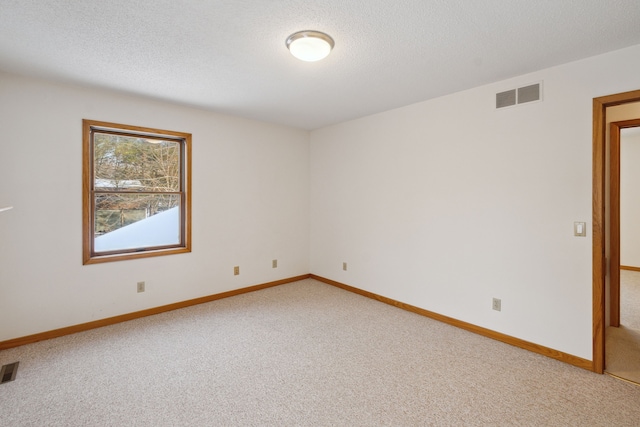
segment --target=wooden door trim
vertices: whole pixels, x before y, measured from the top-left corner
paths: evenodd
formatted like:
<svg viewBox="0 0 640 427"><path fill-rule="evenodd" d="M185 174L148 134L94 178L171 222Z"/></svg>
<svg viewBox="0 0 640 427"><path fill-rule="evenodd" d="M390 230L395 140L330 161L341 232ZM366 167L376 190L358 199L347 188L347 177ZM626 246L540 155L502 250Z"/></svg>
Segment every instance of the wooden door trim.
<svg viewBox="0 0 640 427"><path fill-rule="evenodd" d="M616 327L620 327L620 216L620 138L619 129L613 121L610 125L610 157L609 161L610 185L609 189L610 211L609 219L610 245L610 258L609 269L610 285L609 298L610 318L609 322L610 326Z"/></svg>
<svg viewBox="0 0 640 427"><path fill-rule="evenodd" d="M613 106L640 101L640 90L593 98L593 128L592 215L592 307L593 355L593 371L603 374L604 368L604 356L605 282L605 206L604 202L605 186L605 153L606 145L605 141L606 109Z"/></svg>

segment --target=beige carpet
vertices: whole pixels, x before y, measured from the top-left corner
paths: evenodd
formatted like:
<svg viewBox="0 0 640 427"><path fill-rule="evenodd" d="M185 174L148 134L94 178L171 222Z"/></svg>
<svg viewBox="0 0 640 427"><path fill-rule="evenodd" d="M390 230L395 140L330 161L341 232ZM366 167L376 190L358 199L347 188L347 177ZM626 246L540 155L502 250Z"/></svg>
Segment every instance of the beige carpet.
<svg viewBox="0 0 640 427"><path fill-rule="evenodd" d="M640 272L621 270L621 298L620 313L621 327L617 328L609 327L606 330L605 356L606 372L621 378L640 384Z"/></svg>
<svg viewBox="0 0 640 427"><path fill-rule="evenodd" d="M640 419L640 387L603 375L599 375L311 280L306 280L163 314L0 352L0 364L21 361L16 380L0 386L0 423L4 426L494 426L637 426Z"/></svg>
<svg viewBox="0 0 640 427"><path fill-rule="evenodd" d="M640 330L626 328L623 324L619 328L611 327L607 328L606 333L606 372L621 378L640 384Z"/></svg>

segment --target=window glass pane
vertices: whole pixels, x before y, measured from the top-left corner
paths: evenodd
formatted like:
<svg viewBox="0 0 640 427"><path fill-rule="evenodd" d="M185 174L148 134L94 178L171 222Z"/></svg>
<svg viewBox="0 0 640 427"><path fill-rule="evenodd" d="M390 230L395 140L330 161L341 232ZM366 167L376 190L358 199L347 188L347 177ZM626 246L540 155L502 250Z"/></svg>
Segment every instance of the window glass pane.
<svg viewBox="0 0 640 427"><path fill-rule="evenodd" d="M142 194L118 194L100 193L95 195L95 230L94 251L99 252L145 248L180 244L181 223L180 218L180 195Z"/></svg>
<svg viewBox="0 0 640 427"><path fill-rule="evenodd" d="M180 192L180 143L176 141L144 137L128 136L96 132L94 136L94 190L99 191L141 191Z"/></svg>

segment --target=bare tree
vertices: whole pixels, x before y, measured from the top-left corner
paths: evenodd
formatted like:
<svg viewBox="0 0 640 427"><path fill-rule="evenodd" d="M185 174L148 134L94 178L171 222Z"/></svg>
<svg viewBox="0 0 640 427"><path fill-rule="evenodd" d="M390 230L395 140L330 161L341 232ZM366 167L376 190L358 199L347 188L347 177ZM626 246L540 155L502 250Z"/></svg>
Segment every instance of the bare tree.
<svg viewBox="0 0 640 427"><path fill-rule="evenodd" d="M93 151L94 163L94 183L96 210L96 233L101 234L109 232L128 224L180 205L180 198L176 193L180 191L180 142L174 141L107 133L95 133Z"/></svg>

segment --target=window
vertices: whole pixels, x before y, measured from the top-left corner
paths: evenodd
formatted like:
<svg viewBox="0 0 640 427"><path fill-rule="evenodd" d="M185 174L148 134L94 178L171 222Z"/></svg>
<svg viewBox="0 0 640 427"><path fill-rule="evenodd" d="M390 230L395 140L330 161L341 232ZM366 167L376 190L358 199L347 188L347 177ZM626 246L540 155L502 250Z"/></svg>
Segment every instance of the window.
<svg viewBox="0 0 640 427"><path fill-rule="evenodd" d="M83 120L83 263L88 264L190 252L191 244L190 226L191 220L190 174L191 164L191 134L94 121Z"/></svg>

